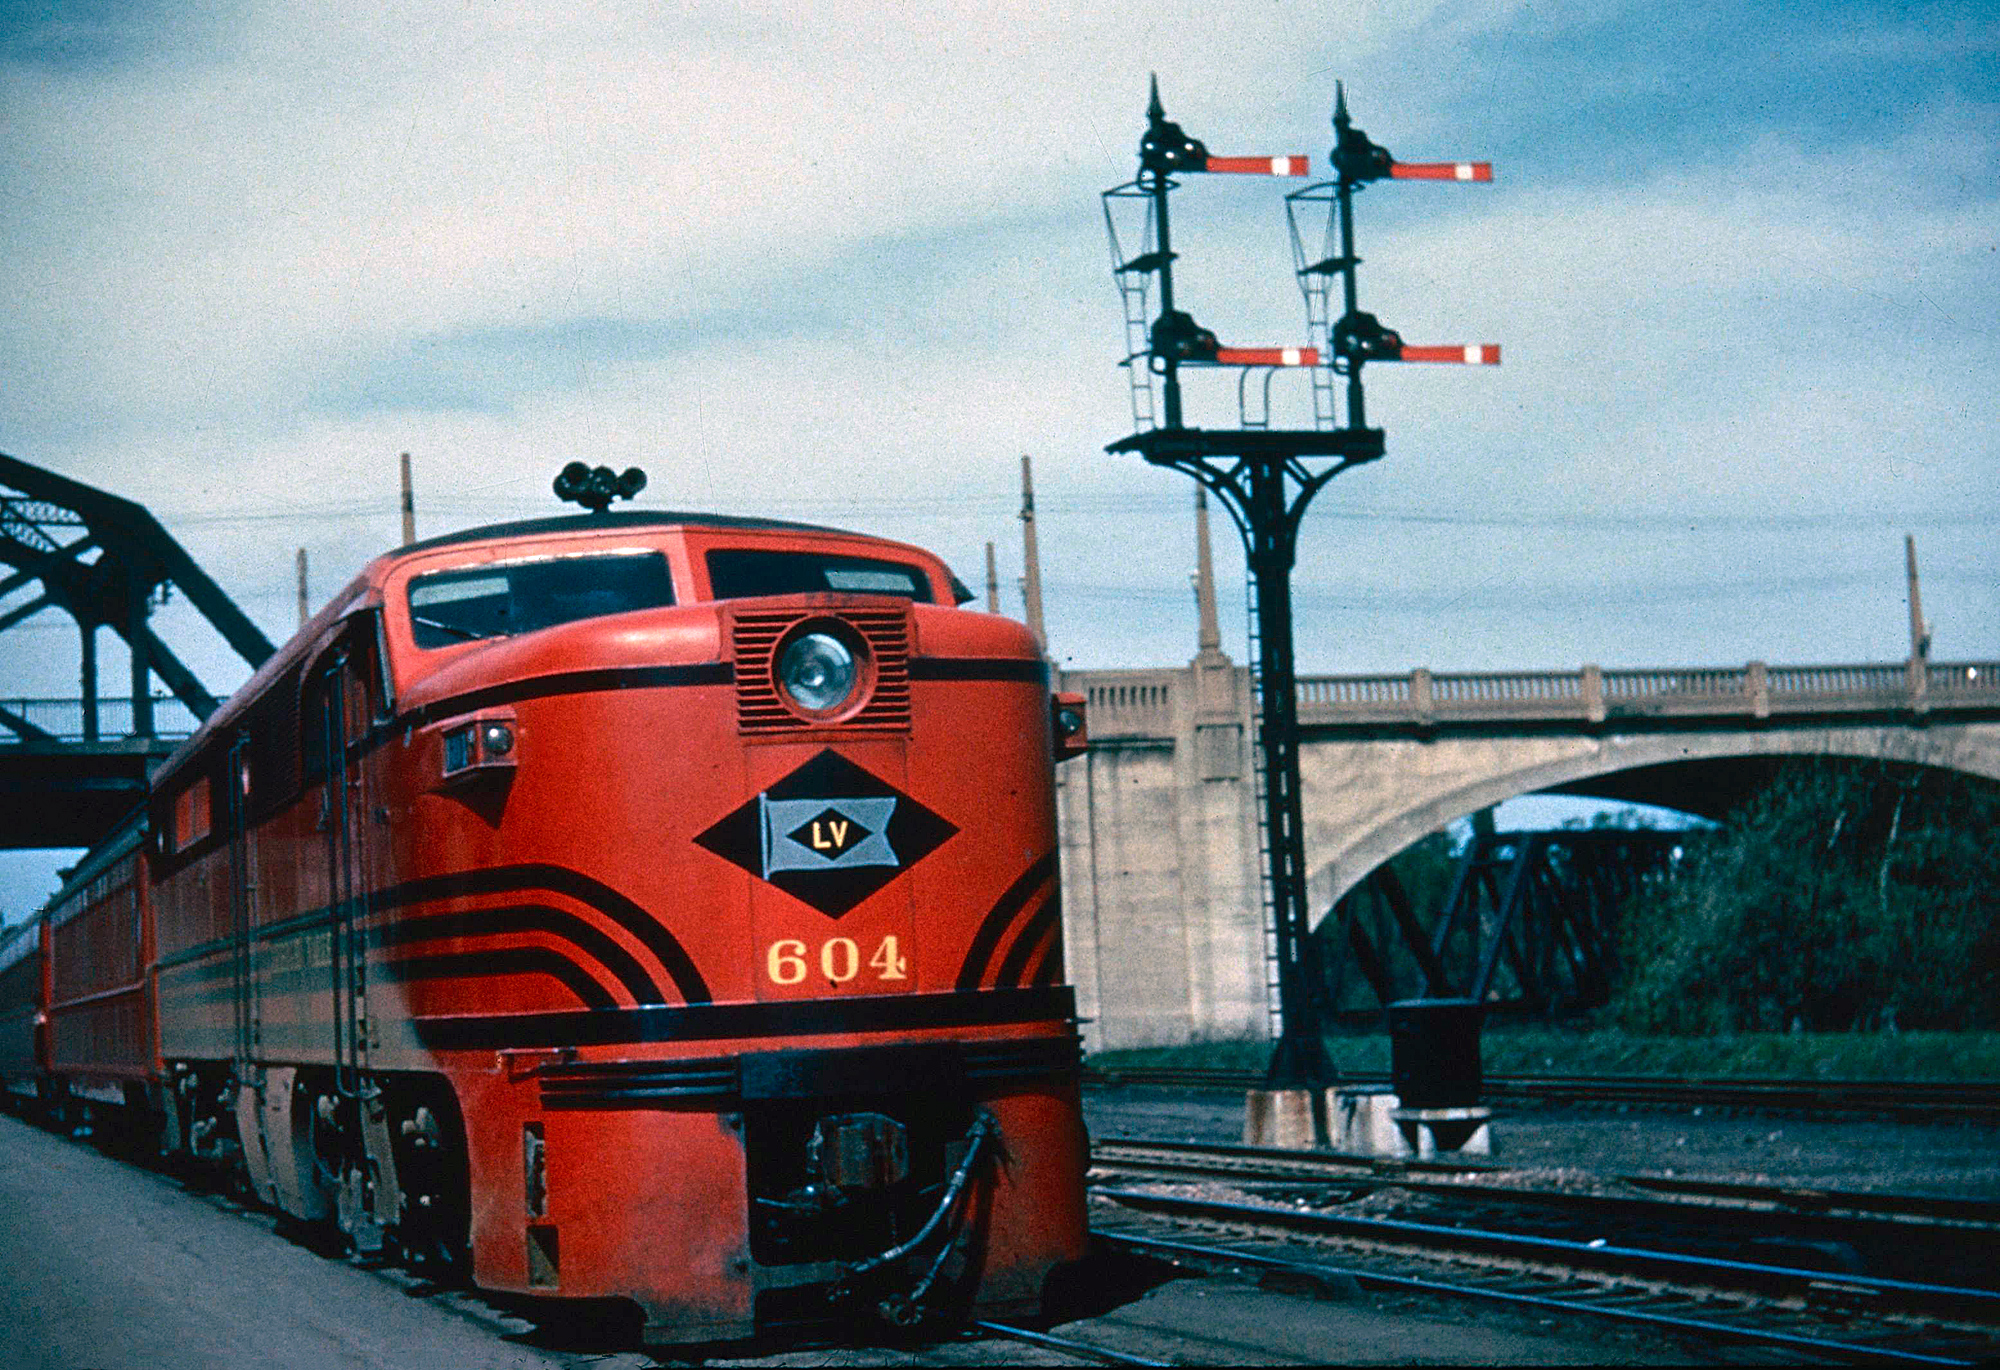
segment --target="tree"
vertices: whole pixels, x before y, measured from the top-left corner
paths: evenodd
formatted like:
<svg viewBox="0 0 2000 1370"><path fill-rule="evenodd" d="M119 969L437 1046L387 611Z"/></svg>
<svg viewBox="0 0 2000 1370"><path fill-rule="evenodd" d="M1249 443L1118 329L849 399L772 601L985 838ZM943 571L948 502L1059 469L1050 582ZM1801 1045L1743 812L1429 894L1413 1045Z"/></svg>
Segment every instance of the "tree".
<svg viewBox="0 0 2000 1370"><path fill-rule="evenodd" d="M1637 898L1624 919L1623 950L1627 973L1618 1004L1621 1020L1638 1031L1811 1030L2000 1027L2000 905L2000 787L1942 770L1873 762L1792 762L1713 833L1690 835L1671 879L1656 882Z"/></svg>

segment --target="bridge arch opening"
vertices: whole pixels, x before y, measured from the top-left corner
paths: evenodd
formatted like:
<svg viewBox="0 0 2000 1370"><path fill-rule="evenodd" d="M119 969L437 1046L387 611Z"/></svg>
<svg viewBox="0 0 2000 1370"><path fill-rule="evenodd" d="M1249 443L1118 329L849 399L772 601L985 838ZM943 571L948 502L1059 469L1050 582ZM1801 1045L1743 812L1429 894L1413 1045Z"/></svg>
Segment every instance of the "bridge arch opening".
<svg viewBox="0 0 2000 1370"><path fill-rule="evenodd" d="M1315 829L1313 815L1307 815L1314 853L1328 853L1310 872L1311 905L1322 913L1396 854L1456 821L1531 794L1582 797L1618 804L1648 804L1718 821L1768 784L1787 760L1798 758L1894 763L2000 781L2000 731L1976 723L1929 727L1858 725L1841 727L1635 734L1582 740L1555 755L1533 754L1525 761L1513 760L1511 739L1455 739L1433 743L1401 739L1364 745L1382 749L1380 756L1348 759L1350 770L1379 773L1366 778L1387 796L1358 818L1346 815ZM1432 747L1458 749L1459 759L1448 769L1418 764L1418 752ZM1343 778L1329 774L1308 781L1308 793L1339 794Z"/></svg>
<svg viewBox="0 0 2000 1370"><path fill-rule="evenodd" d="M1976 991L1895 970L1916 945L2000 984L2000 862L1976 857L2000 816L2000 783L1970 767L1896 758L1867 750L1682 760L1577 777L1455 818L1392 853L1326 905L1313 933L1322 968L1323 1007L1336 1021L1369 1022L1396 998L1478 997L1496 1008L1546 1018L1606 1007L1623 992L1619 1013L1637 1026L1648 1001L1664 1005L1654 1029L1685 1028L1679 998L1735 963L1754 978L1798 981L1783 993L1698 995L1717 1030L1894 1026L1900 1001L1927 1026L1968 1026L1985 1017ZM1769 871L1791 867L1791 884L1761 909L1745 891ZM1778 947L1760 965L1714 927L1734 918L1743 943ZM1793 943L1807 963L1816 938L1824 960L1853 968L1787 967ZM1671 985L1658 967L1679 957L1713 969L1679 971L1686 985ZM1934 853L1955 844L1959 857L1943 862Z"/></svg>

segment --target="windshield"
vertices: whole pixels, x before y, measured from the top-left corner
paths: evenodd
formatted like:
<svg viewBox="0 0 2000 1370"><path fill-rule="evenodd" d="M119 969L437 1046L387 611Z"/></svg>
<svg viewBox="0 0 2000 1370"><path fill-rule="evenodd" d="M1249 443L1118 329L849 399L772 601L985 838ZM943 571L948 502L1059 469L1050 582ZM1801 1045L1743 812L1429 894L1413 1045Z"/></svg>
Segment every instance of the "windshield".
<svg viewBox="0 0 2000 1370"><path fill-rule="evenodd" d="M929 579L919 567L893 562L812 552L745 549L716 549L706 554L713 598L722 599L832 592L838 593L891 595L923 603L932 602Z"/></svg>
<svg viewBox="0 0 2000 1370"><path fill-rule="evenodd" d="M665 555L653 553L569 557L441 572L412 579L407 596L414 639L420 648L437 648L461 642L520 634L563 623L639 609L670 606L674 601Z"/></svg>

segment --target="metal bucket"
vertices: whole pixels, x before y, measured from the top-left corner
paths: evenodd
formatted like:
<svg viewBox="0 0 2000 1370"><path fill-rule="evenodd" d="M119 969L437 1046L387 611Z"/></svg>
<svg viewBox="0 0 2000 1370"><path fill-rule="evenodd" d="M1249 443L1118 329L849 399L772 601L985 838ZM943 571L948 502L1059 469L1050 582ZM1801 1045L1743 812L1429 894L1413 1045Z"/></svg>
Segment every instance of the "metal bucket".
<svg viewBox="0 0 2000 1370"><path fill-rule="evenodd" d="M1470 1107L1478 1105L1483 1084L1479 1037L1485 1005L1472 999L1415 999L1392 1002L1387 1009L1391 1046L1392 1081L1402 1107L1420 1109Z"/></svg>

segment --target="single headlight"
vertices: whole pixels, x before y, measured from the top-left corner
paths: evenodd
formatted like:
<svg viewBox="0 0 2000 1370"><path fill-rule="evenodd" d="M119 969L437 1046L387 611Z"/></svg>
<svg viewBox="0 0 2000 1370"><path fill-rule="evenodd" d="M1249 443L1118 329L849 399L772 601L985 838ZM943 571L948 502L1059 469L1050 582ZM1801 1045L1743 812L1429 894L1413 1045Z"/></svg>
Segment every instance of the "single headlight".
<svg viewBox="0 0 2000 1370"><path fill-rule="evenodd" d="M490 722L482 726L480 732L480 748L483 759L497 759L505 756L513 750L515 738L512 730L506 723Z"/></svg>
<svg viewBox="0 0 2000 1370"><path fill-rule="evenodd" d="M856 660L853 651L837 638L824 632L810 632L797 637L784 648L778 660L777 676L785 691L800 708L812 713L827 713L841 706L851 695L857 680Z"/></svg>

